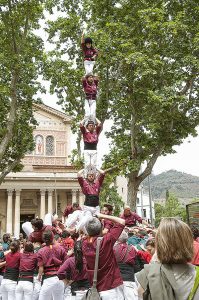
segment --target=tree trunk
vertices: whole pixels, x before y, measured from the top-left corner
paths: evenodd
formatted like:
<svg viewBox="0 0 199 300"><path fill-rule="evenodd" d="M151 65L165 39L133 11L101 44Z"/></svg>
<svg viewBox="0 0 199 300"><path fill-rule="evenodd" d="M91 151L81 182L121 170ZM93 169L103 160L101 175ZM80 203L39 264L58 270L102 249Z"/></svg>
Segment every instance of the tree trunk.
<svg viewBox="0 0 199 300"><path fill-rule="evenodd" d="M133 175L132 173L128 176L127 193L127 203L131 208L133 210L137 209L136 208L137 195L139 187L139 182L137 180L137 175L136 177L137 171L135 175L135 172Z"/></svg>

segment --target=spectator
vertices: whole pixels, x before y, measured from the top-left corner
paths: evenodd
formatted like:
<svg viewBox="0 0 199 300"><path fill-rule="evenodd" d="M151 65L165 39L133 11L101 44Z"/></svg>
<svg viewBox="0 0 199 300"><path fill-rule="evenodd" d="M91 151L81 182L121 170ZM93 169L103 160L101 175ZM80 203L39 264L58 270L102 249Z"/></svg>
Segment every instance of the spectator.
<svg viewBox="0 0 199 300"><path fill-rule="evenodd" d="M156 235L156 251L159 262L153 262L152 264L146 265L142 271L136 275L139 284L138 291L140 296L142 296L148 285L151 298L149 299L164 299L175 300L173 299L187 300L194 285L194 281L196 276L196 270L194 266L188 263L193 259L193 240L192 233L188 225L181 221L174 218L164 218L161 222ZM199 290L197 289L194 299L195 300L199 299Z"/></svg>
<svg viewBox="0 0 199 300"><path fill-rule="evenodd" d="M199 242L198 244L197 239L199 236L199 232L198 228L194 227L191 227L192 232L194 240L193 243L194 252L194 256L192 261L192 265L193 264L197 266L199 266Z"/></svg>
<svg viewBox="0 0 199 300"><path fill-rule="evenodd" d="M117 264L113 249L115 243L119 237L124 228L125 221L123 219L98 213L97 216L101 219L108 219L114 222L114 226L110 229L109 233L105 234L102 239L100 247L99 258L99 264L97 278L97 288L99 293L103 300L108 300L113 299L122 300L124 299L123 286L123 282L118 265ZM102 225L98 218L94 218L86 224L86 229L88 233L88 237L83 239L82 248L83 254L86 260L88 277L90 284L92 285L93 278L94 272L95 256L96 250L97 237L102 234Z"/></svg>

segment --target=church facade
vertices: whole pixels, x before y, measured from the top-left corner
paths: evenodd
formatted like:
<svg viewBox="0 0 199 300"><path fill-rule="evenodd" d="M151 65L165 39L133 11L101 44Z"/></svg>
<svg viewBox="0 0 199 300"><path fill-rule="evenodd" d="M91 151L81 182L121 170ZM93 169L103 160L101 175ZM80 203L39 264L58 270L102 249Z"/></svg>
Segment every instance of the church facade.
<svg viewBox="0 0 199 300"><path fill-rule="evenodd" d="M69 157L71 150L71 142L72 138L71 127L71 120L67 115L55 109L43 104L34 104L34 115L38 125L34 131L35 149L32 153L28 153L23 160L24 167L22 171L17 173L11 173L7 175L4 182L0 187L0 231L1 235L6 232L18 237L21 229L21 225L24 221L28 221L37 216L43 218L46 213L57 213L60 218L66 206L75 202L83 203L84 199L77 180L76 172L70 163Z"/></svg>

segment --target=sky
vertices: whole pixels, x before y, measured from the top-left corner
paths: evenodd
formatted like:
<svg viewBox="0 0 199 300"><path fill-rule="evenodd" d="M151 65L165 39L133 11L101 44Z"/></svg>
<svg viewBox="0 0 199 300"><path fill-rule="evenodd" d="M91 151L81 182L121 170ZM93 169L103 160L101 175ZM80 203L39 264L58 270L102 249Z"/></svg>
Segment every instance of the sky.
<svg viewBox="0 0 199 300"><path fill-rule="evenodd" d="M196 138L190 137L188 138L179 146L174 147L176 153L170 155L159 157L153 169L153 173L156 175L161 173L172 169L193 175L199 176L199 136L195 137ZM99 161L100 162L104 154L109 153L109 142L106 138L104 132L109 130L111 125L111 121L106 121L104 125L104 129L100 136L98 147L98 151ZM48 94L44 96L46 97L42 97L44 103L57 109L61 111L61 106L56 104L57 99L55 95L48 95ZM75 148L75 143L71 146ZM198 129L198 135L199 133L199 127Z"/></svg>

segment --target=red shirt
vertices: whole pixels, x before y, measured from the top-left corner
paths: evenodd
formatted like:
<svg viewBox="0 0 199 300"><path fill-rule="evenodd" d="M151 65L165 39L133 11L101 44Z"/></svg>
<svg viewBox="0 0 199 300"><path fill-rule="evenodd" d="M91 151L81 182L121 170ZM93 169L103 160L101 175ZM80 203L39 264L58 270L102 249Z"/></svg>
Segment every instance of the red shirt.
<svg viewBox="0 0 199 300"><path fill-rule="evenodd" d="M109 233L105 234L101 242L100 248L99 259L98 275L97 280L97 288L99 292L109 290L120 286L123 282L116 260L113 249L114 245L124 228L124 225L117 223L110 229ZM86 238L83 240L82 247L83 254L86 260L87 265L88 279L91 285L93 280L94 270L95 258L96 248L96 244L97 236L92 238Z"/></svg>
<svg viewBox="0 0 199 300"><path fill-rule="evenodd" d="M94 48L93 47L89 48L86 47L85 43L82 43L81 46L83 51L84 59L84 60L88 60L90 61L94 60L91 58L95 55L98 55L98 51Z"/></svg>
<svg viewBox="0 0 199 300"><path fill-rule="evenodd" d="M132 265L134 265L136 256L137 256L137 253L134 247L125 243L119 243L114 246L114 251L116 259L119 264L121 262L126 263Z"/></svg>
<svg viewBox="0 0 199 300"><path fill-rule="evenodd" d="M42 266L44 267L44 273L47 274L57 273L57 269L58 270L60 265L64 262L67 256L65 249L58 244L53 244L55 245L46 246L40 249L37 254L38 254L38 265L39 267Z"/></svg>
<svg viewBox="0 0 199 300"><path fill-rule="evenodd" d="M101 187L105 176L105 174L100 174L96 180L92 183L88 183L90 182L88 180L83 178L84 177L78 177L78 181L82 189L83 194L86 195L95 195L99 196L100 190Z"/></svg>
<svg viewBox="0 0 199 300"><path fill-rule="evenodd" d="M97 125L96 128L93 132L89 132L85 127L86 126L80 125L80 129L83 135L83 138L84 142L92 144L97 144L98 142L98 138L101 131L102 127L101 125Z"/></svg>
<svg viewBox="0 0 199 300"><path fill-rule="evenodd" d="M192 264L197 265L199 266L199 243L196 241L193 242L194 252L194 256L192 262Z"/></svg>
<svg viewBox="0 0 199 300"><path fill-rule="evenodd" d="M25 272L28 271L34 271L36 269L37 265L37 254L35 253L31 253L25 252L20 254L20 263L19 270L20 272L25 271Z"/></svg>
<svg viewBox="0 0 199 300"><path fill-rule="evenodd" d="M66 237L68 238L62 238L61 244L59 245L63 246L66 251L70 250L68 249L73 249L74 247L74 240L70 237Z"/></svg>
<svg viewBox="0 0 199 300"><path fill-rule="evenodd" d="M83 268L81 273L80 274L76 268L75 263L75 257L69 257L59 269L57 275L59 278L61 280L66 278L69 280L77 281L82 280L88 279L88 276L86 270L86 262L84 258L83 261ZM68 274L68 277L70 278L67 278L67 274Z"/></svg>
<svg viewBox="0 0 199 300"><path fill-rule="evenodd" d="M19 268L20 260L20 255L22 255L18 252L16 252L14 253L11 252L9 253L5 256L6 260L6 268L15 268L15 269Z"/></svg>
<svg viewBox="0 0 199 300"><path fill-rule="evenodd" d="M28 238L29 240L30 241L34 243L34 242L38 242L42 243L44 242L42 238L42 235L44 231L49 230L56 234L56 232L53 226L48 225L44 225L42 229L40 230L36 230L31 233Z"/></svg>
<svg viewBox="0 0 199 300"><path fill-rule="evenodd" d="M131 226L136 225L136 221L139 221L137 222L142 223L142 219L139 215L134 212L131 212L129 216L126 216L123 214L122 213L121 218L125 220L125 225L127 226Z"/></svg>
<svg viewBox="0 0 199 300"><path fill-rule="evenodd" d="M139 257L141 257L145 262L149 264L152 258L151 254L147 251L145 251L139 250L137 253Z"/></svg>
<svg viewBox="0 0 199 300"><path fill-rule="evenodd" d="M88 82L86 78L85 77L82 81L83 86L85 94L86 94L86 99L90 99L95 100L96 98L97 92L97 88L99 80L98 79L94 79L92 83L90 85Z"/></svg>

